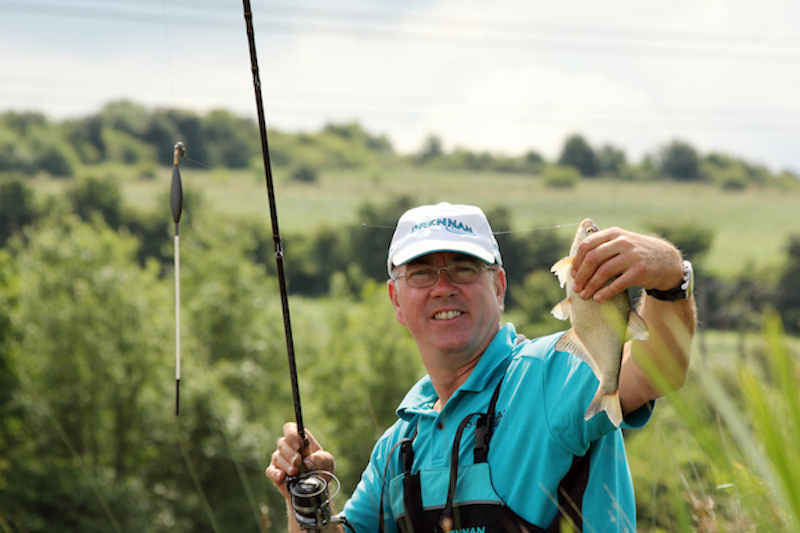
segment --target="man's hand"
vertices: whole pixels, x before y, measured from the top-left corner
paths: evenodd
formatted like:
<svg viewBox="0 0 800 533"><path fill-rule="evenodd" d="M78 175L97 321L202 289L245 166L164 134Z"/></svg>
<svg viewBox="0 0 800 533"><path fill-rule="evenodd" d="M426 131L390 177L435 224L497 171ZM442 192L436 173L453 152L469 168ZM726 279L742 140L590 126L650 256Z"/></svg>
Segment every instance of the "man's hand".
<svg viewBox="0 0 800 533"><path fill-rule="evenodd" d="M309 442L308 454L304 457L301 453L304 443L297 430L295 422L287 422L283 428L283 436L277 441L277 448L272 455L271 462L264 473L272 481L280 492L288 501L290 497L286 484L286 477L299 475L301 462L305 471L320 470L334 471L335 465L335 460L329 452L325 451L311 433L306 429L305 434Z"/></svg>
<svg viewBox="0 0 800 533"><path fill-rule="evenodd" d="M682 256L679 250L669 242L657 237L644 235L613 227L588 236L582 241L573 261L574 290L584 299L592 297L598 301L604 301L632 286L641 286L646 289L670 290L680 283L683 275Z"/></svg>

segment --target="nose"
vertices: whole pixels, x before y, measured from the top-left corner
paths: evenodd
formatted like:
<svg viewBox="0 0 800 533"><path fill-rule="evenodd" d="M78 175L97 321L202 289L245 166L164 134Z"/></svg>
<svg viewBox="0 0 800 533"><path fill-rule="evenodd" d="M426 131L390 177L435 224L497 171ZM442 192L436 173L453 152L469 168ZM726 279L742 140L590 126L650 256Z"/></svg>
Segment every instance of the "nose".
<svg viewBox="0 0 800 533"><path fill-rule="evenodd" d="M440 267L437 271L437 279L431 287L431 294L440 293L450 294L455 291L455 283L450 278L446 270L446 267Z"/></svg>

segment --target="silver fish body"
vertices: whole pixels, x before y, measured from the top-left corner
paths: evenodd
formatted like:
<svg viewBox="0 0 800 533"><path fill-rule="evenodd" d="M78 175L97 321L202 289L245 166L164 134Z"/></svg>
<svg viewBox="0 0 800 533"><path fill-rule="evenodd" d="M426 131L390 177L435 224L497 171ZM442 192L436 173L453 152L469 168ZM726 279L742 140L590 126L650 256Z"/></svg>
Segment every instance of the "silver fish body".
<svg viewBox="0 0 800 533"><path fill-rule="evenodd" d="M571 327L557 342L555 348L559 351L569 352L587 363L600 382L595 396L584 415L585 421L590 419L601 411L605 411L610 421L618 428L623 418L618 391L623 345L628 339L647 340L650 336L645 322L631 307L627 293L623 292L601 303L591 299L583 300L573 289L572 266L574 257L581 242L589 235L599 230L592 220L586 218L579 226L569 255L555 263L551 269L558 277L562 287L566 287L566 298L553 308L552 313L558 319L571 321Z"/></svg>

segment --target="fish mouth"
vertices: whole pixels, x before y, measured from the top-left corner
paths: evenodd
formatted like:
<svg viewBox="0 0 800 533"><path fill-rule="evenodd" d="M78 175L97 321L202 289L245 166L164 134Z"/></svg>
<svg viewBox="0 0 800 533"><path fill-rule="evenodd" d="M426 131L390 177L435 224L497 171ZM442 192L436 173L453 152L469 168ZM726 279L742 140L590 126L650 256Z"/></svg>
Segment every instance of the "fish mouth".
<svg viewBox="0 0 800 533"><path fill-rule="evenodd" d="M433 317L434 320L450 320L462 315L463 313L457 310L447 310L445 311L440 311L434 314Z"/></svg>
<svg viewBox="0 0 800 533"><path fill-rule="evenodd" d="M599 231L599 228L595 222L588 218L586 218L580 223L580 228L590 234Z"/></svg>

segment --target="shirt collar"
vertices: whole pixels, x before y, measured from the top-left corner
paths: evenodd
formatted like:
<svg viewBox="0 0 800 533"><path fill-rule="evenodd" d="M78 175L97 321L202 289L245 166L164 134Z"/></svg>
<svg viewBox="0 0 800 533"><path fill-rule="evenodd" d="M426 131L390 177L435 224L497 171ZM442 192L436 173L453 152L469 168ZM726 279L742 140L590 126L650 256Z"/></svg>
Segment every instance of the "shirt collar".
<svg viewBox="0 0 800 533"><path fill-rule="evenodd" d="M456 392L454 397L464 391L479 392L485 389L488 385L497 368L511 355L517 336L514 324L509 323L501 328L485 351L467 379ZM418 412L430 410L438 398L428 375L426 375L411 388L400 404L396 412L398 417L406 418Z"/></svg>

